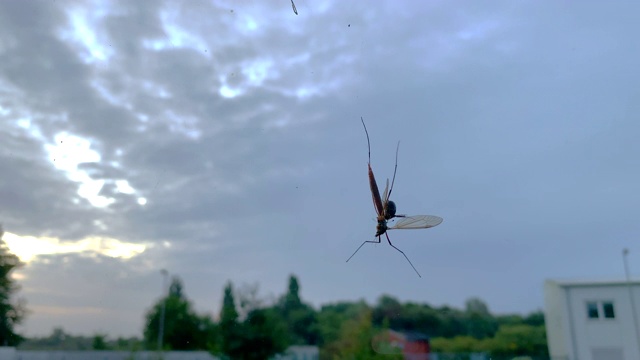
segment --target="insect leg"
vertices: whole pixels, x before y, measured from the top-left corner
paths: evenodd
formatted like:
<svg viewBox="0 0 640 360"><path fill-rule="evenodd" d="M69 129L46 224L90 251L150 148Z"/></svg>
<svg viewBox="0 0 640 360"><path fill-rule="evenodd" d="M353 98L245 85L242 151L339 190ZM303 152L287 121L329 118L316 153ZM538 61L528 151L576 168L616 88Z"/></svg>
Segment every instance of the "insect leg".
<svg viewBox="0 0 640 360"><path fill-rule="evenodd" d="M347 262L359 251L361 247L365 245L366 243L370 243L379 244L381 241L380 236L378 236L378 241L364 241L356 250L346 261Z"/></svg>
<svg viewBox="0 0 640 360"><path fill-rule="evenodd" d="M408 258L405 253L396 247L391 243L387 233L385 233L387 239L390 245L398 251L403 254L406 259L410 264L414 270L418 275L421 279L421 276Z"/></svg>

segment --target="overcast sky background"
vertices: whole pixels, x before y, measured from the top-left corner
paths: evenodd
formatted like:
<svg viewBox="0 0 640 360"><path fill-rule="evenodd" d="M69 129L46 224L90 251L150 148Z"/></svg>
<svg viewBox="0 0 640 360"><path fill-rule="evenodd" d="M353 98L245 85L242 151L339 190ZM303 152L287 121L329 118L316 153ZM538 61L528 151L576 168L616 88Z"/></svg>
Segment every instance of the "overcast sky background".
<svg viewBox="0 0 640 360"><path fill-rule="evenodd" d="M0 1L0 218L8 245L27 265L16 275L31 313L20 330L29 335L45 335L56 325L77 334L141 335L144 313L160 297L163 267L182 278L186 293L199 312L219 313L224 283L259 284L261 297L274 298L285 292L289 273L300 277L302 298L315 306L341 300L375 300L385 292L404 300L461 307L469 296L484 298L493 313L529 312L543 307L543 281L548 278L623 278L622 249L629 246L632 273L639 273L640 97L639 3L629 2L495 1L491 2L337 1L295 0L299 15L293 13L290 1L193 1ZM372 165L380 186L392 175L396 142L401 141L394 197L399 213L443 216L444 223L429 230L391 231L391 240L408 255L424 278L418 278L404 258L385 243L365 246L348 264L344 260L365 240L373 239L376 221L367 178L367 145L360 117L366 120L371 141Z"/></svg>

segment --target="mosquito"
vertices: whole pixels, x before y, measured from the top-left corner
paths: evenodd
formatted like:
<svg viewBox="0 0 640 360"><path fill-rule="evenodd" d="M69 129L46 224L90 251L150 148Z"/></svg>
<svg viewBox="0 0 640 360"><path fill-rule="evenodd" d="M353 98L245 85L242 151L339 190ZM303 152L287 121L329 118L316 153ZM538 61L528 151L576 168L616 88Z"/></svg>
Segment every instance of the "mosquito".
<svg viewBox="0 0 640 360"><path fill-rule="evenodd" d="M371 167L370 158L370 142L366 126L362 117L360 117L367 137L368 149L368 171L369 181L374 207L377 213L377 220L376 233L377 241L364 241L349 258L347 262L367 243L372 243L379 244L381 241L381 235L385 235L389 244L403 255L420 278L421 276L404 252L392 244L387 233L388 230L399 229L422 229L434 227L442 223L443 219L439 217L430 215L417 215L413 216L401 215L396 214L397 208L395 203L389 199L392 191L396 176L399 146L399 141L396 150L396 158L394 172L390 188L388 178L382 198L381 196ZM388 221L396 217L401 219L396 222L393 226L388 226Z"/></svg>

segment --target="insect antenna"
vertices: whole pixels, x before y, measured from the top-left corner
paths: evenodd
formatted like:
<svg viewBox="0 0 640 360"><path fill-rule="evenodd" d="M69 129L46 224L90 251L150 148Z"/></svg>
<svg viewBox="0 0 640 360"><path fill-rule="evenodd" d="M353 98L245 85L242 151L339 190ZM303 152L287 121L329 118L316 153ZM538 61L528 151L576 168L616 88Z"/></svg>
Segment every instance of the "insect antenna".
<svg viewBox="0 0 640 360"><path fill-rule="evenodd" d="M387 198L387 200L390 199L391 192L392 192L395 180L397 169L399 147L400 141L398 141L396 153L396 159L395 164L394 173L391 185Z"/></svg>
<svg viewBox="0 0 640 360"><path fill-rule="evenodd" d="M403 254L403 255L409 263L420 278L421 278L421 276L417 270L413 265L409 259L403 251L393 245L390 240L388 234L385 233L385 235L390 245L398 251Z"/></svg>
<svg viewBox="0 0 640 360"><path fill-rule="evenodd" d="M366 134L368 146L368 161L370 165L370 142L368 132L366 126L362 117L361 116L361 120Z"/></svg>

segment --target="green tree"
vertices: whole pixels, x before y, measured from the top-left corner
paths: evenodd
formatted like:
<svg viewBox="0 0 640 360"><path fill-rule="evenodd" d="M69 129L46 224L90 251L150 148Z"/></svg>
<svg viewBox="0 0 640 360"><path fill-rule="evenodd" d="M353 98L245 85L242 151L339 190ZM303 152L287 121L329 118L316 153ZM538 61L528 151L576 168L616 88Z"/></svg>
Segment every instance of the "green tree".
<svg viewBox="0 0 640 360"><path fill-rule="evenodd" d="M108 350L108 347L109 348L107 344L106 335L102 334L97 334L93 336L92 350Z"/></svg>
<svg viewBox="0 0 640 360"><path fill-rule="evenodd" d="M541 326L545 325L545 321L544 312L540 310L531 313L527 315L524 319L524 323L531 326Z"/></svg>
<svg viewBox="0 0 640 360"><path fill-rule="evenodd" d="M14 331L16 325L20 324L26 315L26 309L25 302L22 298L15 301L17 302L12 302L13 295L19 290L19 286L11 277L13 271L23 266L16 255L11 253L2 239L4 232L0 225L0 345L7 346L16 346L25 339Z"/></svg>
<svg viewBox="0 0 640 360"><path fill-rule="evenodd" d="M242 330L238 321L238 313L234 297L232 283L229 281L225 287L219 325L220 333L219 342L217 348L219 353L229 356L234 359L241 355L242 341L241 336Z"/></svg>
<svg viewBox="0 0 640 360"><path fill-rule="evenodd" d="M243 360L267 359L285 350L288 344L287 333L287 325L283 320L277 308L259 308L260 301L257 297L257 286L245 287L246 292L240 291L239 295L244 321L241 322L237 306L232 283L228 282L225 287L222 308L220 313L219 332L220 330L219 342L215 352L220 356Z"/></svg>
<svg viewBox="0 0 640 360"><path fill-rule="evenodd" d="M548 357L548 350L546 338L546 332L544 326L514 325L503 325L498 330L495 337L486 341L485 349L490 352L492 356L511 356L522 355Z"/></svg>
<svg viewBox="0 0 640 360"><path fill-rule="evenodd" d="M427 305L409 304L404 305L403 318L405 323L411 323L411 326L407 326L407 330L411 330L430 335L436 335L443 325L441 318L436 310Z"/></svg>
<svg viewBox="0 0 640 360"><path fill-rule="evenodd" d="M132 337L128 339L120 338L113 340L108 340L107 336L102 334L87 337L83 336L75 336L67 334L62 328L58 327L53 329L51 334L44 337L34 337L25 339L18 347L19 350L80 350L103 349L126 351L142 350L142 342L139 338Z"/></svg>
<svg viewBox="0 0 640 360"><path fill-rule="evenodd" d="M522 316L517 314L509 314L507 315L502 315L496 316L496 320L499 326L506 325L519 325L524 324L524 320Z"/></svg>
<svg viewBox="0 0 640 360"><path fill-rule="evenodd" d="M184 296L182 283L179 278L173 277L168 296L158 301L146 315L146 327L144 331L144 338L146 349L157 349L157 344L159 332L159 326L162 313L163 301L165 304L165 312L163 342L163 348L167 350L207 350L212 336L213 336L212 322L205 317L197 315L192 308L191 302Z"/></svg>
<svg viewBox="0 0 640 360"><path fill-rule="evenodd" d="M309 305L302 302L299 294L300 288L298 280L293 274L289 279L288 291L280 300L278 306L281 315L288 325L289 331L290 344L302 345L306 344L313 345L317 344L319 340L319 334L317 316L316 311Z"/></svg>
<svg viewBox="0 0 640 360"><path fill-rule="evenodd" d="M277 313L274 309L255 309L250 312L245 321L241 326L241 339L242 345L239 359L256 360L268 359L275 355L283 352L288 347L287 328L286 324Z"/></svg>
<svg viewBox="0 0 640 360"><path fill-rule="evenodd" d="M453 338L435 338L431 340L431 345L432 351L436 352L445 353L463 353L476 352L483 351L483 349L481 341L473 337L469 336L457 336Z"/></svg>
<svg viewBox="0 0 640 360"><path fill-rule="evenodd" d="M92 349L93 337L74 336L67 333L60 327L56 327L49 336L41 338L24 339L26 340L20 344L18 348L22 350L87 350Z"/></svg>
<svg viewBox="0 0 640 360"><path fill-rule="evenodd" d="M438 332L430 335L435 336L440 336L448 338L458 336L462 336L467 334L467 328L464 313L459 310L447 306L443 306L437 310L442 325Z"/></svg>
<svg viewBox="0 0 640 360"><path fill-rule="evenodd" d="M371 310L365 301L362 300L358 302L340 302L333 304L323 305L317 316L318 320L319 343L321 346L321 358L326 359L331 358L329 357L323 356L323 346L337 341L340 337L341 327L347 320L356 318L365 311Z"/></svg>
<svg viewBox="0 0 640 360"><path fill-rule="evenodd" d="M396 299L388 295L383 295L379 299L372 313L373 324L376 326L381 326L387 321L391 329L402 331L412 331L421 333L431 336L441 336L448 328L448 315L443 315L437 310L426 304L406 303L402 304ZM457 312L453 314L457 317Z"/></svg>
<svg viewBox="0 0 640 360"><path fill-rule="evenodd" d="M285 295L283 300L285 308L289 308L292 309L300 307L302 304L299 294L299 290L300 288L298 280L296 276L290 275L288 288L288 292Z"/></svg>
<svg viewBox="0 0 640 360"><path fill-rule="evenodd" d="M370 310L365 310L354 319L350 319L343 323L340 333L339 339L332 343L328 343L321 355L323 359L329 359L372 360L381 359L390 360L403 358L402 354L377 353L371 344L375 336L379 334L381 329L376 329L372 323L372 315Z"/></svg>
<svg viewBox="0 0 640 360"><path fill-rule="evenodd" d="M484 316L489 316L491 315L489 311L488 307L485 302L478 298L469 298L465 303L465 311L470 314L476 314Z"/></svg>
<svg viewBox="0 0 640 360"><path fill-rule="evenodd" d="M465 310L467 329L466 335L468 335L477 339L482 339L494 336L498 328L498 324L489 311L488 306L480 298L469 298L465 304Z"/></svg>
<svg viewBox="0 0 640 360"><path fill-rule="evenodd" d="M143 346L142 341L138 338L134 337L128 338L118 337L113 343L114 350L123 351L137 351L142 350Z"/></svg>
<svg viewBox="0 0 640 360"><path fill-rule="evenodd" d="M403 311L403 307L401 303L395 298L391 296L387 295L382 295L378 300L378 301L372 312L372 319L375 324L382 324L385 320L385 319L389 321L390 327L393 329L398 329L405 326L400 324L400 321L398 321Z"/></svg>

